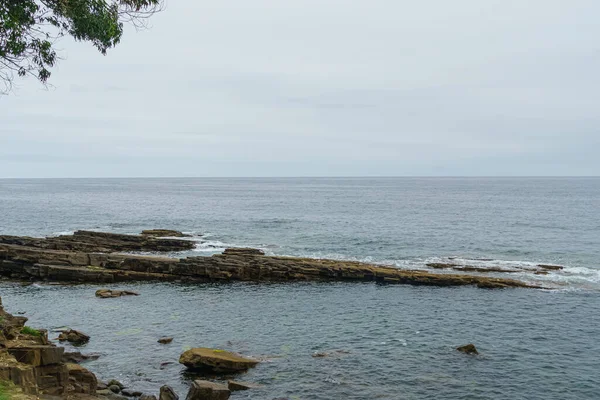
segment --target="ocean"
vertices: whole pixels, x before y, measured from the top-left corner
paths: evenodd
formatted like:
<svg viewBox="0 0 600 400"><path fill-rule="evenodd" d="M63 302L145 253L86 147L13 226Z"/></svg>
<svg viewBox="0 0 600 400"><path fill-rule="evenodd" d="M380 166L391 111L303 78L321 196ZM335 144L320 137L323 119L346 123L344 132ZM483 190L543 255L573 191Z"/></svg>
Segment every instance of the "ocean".
<svg viewBox="0 0 600 400"><path fill-rule="evenodd" d="M283 397L294 399L595 399L600 391L600 321L600 178L159 178L155 179L88 179L0 180L0 234L40 236L57 235L83 229L135 234L150 228L176 229L195 235L196 249L172 256L211 255L231 246L259 247L269 254L356 260L411 269L426 269L429 262L447 262L484 268L519 270L511 273L489 272L542 285L548 290L409 287L368 284L236 284L212 285L152 284L118 285L112 288L135 288L142 296L104 301L94 297L95 285L65 286L0 282L0 293L8 311L26 313L32 326L50 329L64 324L92 335L92 341L81 351L101 353L101 358L86 365L104 379L118 378L133 388L155 393L166 382L184 396L191 378L176 361L180 353L190 347L219 347L262 358L265 362L238 379L261 383L262 388L232 395L232 399L259 399ZM455 346L474 342L482 354L473 358L454 351ZM561 265L564 269L538 276L533 272L538 264ZM175 336L172 345L156 345L157 336ZM312 358L315 351L332 351L333 357Z"/></svg>

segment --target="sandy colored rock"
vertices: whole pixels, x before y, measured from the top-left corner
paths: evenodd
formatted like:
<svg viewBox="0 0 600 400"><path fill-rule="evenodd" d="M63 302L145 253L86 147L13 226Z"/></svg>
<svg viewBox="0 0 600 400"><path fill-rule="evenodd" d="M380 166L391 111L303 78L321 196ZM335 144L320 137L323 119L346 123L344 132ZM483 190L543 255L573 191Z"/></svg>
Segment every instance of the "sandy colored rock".
<svg viewBox="0 0 600 400"><path fill-rule="evenodd" d="M228 387L222 384L212 382L203 380L195 380L192 384L187 395L186 400L225 400L229 399L231 393Z"/></svg>
<svg viewBox="0 0 600 400"><path fill-rule="evenodd" d="M257 365L258 361L248 358L223 350L207 348L194 348L183 353L180 357L179 362L190 369L203 369L215 372L231 372L244 371Z"/></svg>
<svg viewBox="0 0 600 400"><path fill-rule="evenodd" d="M95 375L85 368L77 364L66 364L69 375L69 382L73 385L75 393L96 394L97 386L98 382Z"/></svg>
<svg viewBox="0 0 600 400"><path fill-rule="evenodd" d="M473 344L466 344L468 345L461 346L456 349L460 352L462 352L468 354L475 354L473 355L479 354L476 348Z"/></svg>

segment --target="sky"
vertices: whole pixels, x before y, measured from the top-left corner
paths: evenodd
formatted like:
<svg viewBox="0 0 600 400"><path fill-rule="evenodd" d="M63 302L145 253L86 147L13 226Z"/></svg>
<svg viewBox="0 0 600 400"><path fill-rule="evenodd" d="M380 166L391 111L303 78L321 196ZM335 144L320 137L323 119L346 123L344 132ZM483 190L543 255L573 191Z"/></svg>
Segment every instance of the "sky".
<svg viewBox="0 0 600 400"><path fill-rule="evenodd" d="M127 29L121 43L103 57L90 44L64 39L57 45L63 58L53 72L48 90L32 79L19 80L13 94L0 97L0 178L91 177L322 176L600 176L600 2L596 0L284 0L177 0L168 0L164 11L152 17L148 30Z"/></svg>

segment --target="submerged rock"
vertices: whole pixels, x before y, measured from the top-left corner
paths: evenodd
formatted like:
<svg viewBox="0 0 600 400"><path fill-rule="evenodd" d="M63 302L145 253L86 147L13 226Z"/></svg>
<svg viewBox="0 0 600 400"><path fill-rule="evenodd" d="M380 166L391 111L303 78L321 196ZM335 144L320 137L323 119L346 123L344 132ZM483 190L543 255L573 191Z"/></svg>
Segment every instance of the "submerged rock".
<svg viewBox="0 0 600 400"><path fill-rule="evenodd" d="M159 400L177 400L180 398L179 397L175 392L173 388L167 385L165 385L160 388L160 391Z"/></svg>
<svg viewBox="0 0 600 400"><path fill-rule="evenodd" d="M206 348L195 348L182 353L178 362L190 369L203 369L215 372L231 372L244 371L260 363L256 360L244 357L237 354L222 350Z"/></svg>
<svg viewBox="0 0 600 400"><path fill-rule="evenodd" d="M61 333L58 338L59 341L67 341L74 344L78 345L88 343L91 337L80 331L72 330L72 329Z"/></svg>
<svg viewBox="0 0 600 400"><path fill-rule="evenodd" d="M65 352L62 357L62 362L67 363L73 363L77 364L85 361L89 361L98 359L100 356L97 354L93 354L85 355L80 352Z"/></svg>
<svg viewBox="0 0 600 400"><path fill-rule="evenodd" d="M456 349L457 350L460 352L462 352L468 354L479 354L476 348L473 344L466 344L468 345L461 346Z"/></svg>
<svg viewBox="0 0 600 400"><path fill-rule="evenodd" d="M192 384L185 400L225 400L229 399L231 393L228 387L224 385L208 381L200 380L195 380Z"/></svg>
<svg viewBox="0 0 600 400"><path fill-rule="evenodd" d="M163 337L158 340L158 343L164 344L168 344L172 342L173 340L173 338L171 337Z"/></svg>
<svg viewBox="0 0 600 400"><path fill-rule="evenodd" d="M230 391L240 391L253 389L261 387L260 386L256 384L245 382L230 380L228 382L228 387Z"/></svg>
<svg viewBox="0 0 600 400"><path fill-rule="evenodd" d="M125 291L116 290L104 289L100 289L95 292L95 296L97 297L104 298L113 298L125 296L139 296L139 293L133 291L129 291L123 290Z"/></svg>
<svg viewBox="0 0 600 400"><path fill-rule="evenodd" d="M108 387L113 386L117 386L119 389L120 390L125 388L125 386L120 382L117 380L113 379L106 383Z"/></svg>
<svg viewBox="0 0 600 400"><path fill-rule="evenodd" d="M265 255L265 254L262 250L258 249L250 248L228 248L224 250L223 254L228 255L252 256L256 256Z"/></svg>

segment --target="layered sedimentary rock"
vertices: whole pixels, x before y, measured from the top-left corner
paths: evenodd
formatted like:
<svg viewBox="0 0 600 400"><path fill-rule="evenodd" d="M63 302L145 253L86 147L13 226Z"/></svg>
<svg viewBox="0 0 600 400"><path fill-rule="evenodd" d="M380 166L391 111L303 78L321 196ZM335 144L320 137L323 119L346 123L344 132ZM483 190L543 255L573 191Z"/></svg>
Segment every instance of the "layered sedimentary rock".
<svg viewBox="0 0 600 400"><path fill-rule="evenodd" d="M231 372L244 371L255 366L260 362L256 360L241 356L237 354L222 350L207 348L193 348L181 354L179 362L190 369L201 370L208 370L219 373L222 372Z"/></svg>
<svg viewBox="0 0 600 400"><path fill-rule="evenodd" d="M444 286L476 285L485 288L533 287L516 280L464 274L431 273L424 271L414 271L378 266L357 262L286 257L265 256L262 251L254 249L226 249L224 253L206 257L171 258L117 253L123 250L123 241L118 241L118 245L103 252L67 249L55 249L50 245L44 244L44 240L55 243L54 239L36 239L33 244L28 239L0 236L0 275L16 279L76 282L106 283L136 281L178 281L201 282L252 281L285 282L290 281L372 281L381 283ZM94 233L90 236L98 238L113 238L114 234ZM64 242L75 242L73 238L80 236L89 237L87 232L73 235L70 239L60 239ZM174 247L159 245L160 249ZM115 235L119 237L133 235ZM110 242L103 242L106 247ZM151 241L156 239L143 239Z"/></svg>
<svg viewBox="0 0 600 400"><path fill-rule="evenodd" d="M95 394L95 376L84 368L79 366L63 363L64 348L55 346L48 341L47 330L37 330L25 326L27 318L14 316L4 311L0 301L0 382L11 382L21 388L25 394L42 395L65 396L69 393Z"/></svg>
<svg viewBox="0 0 600 400"><path fill-rule="evenodd" d="M104 253L138 251L148 252L181 251L193 249L195 243L189 240L175 239L163 239L152 234L140 235L132 235L87 231L80 230L71 235L63 235L55 237L41 238L22 237L16 236L0 235L0 244L11 244L53 250L60 250L90 252L100 252ZM180 234L176 236L183 236L182 232L170 231L169 232Z"/></svg>

